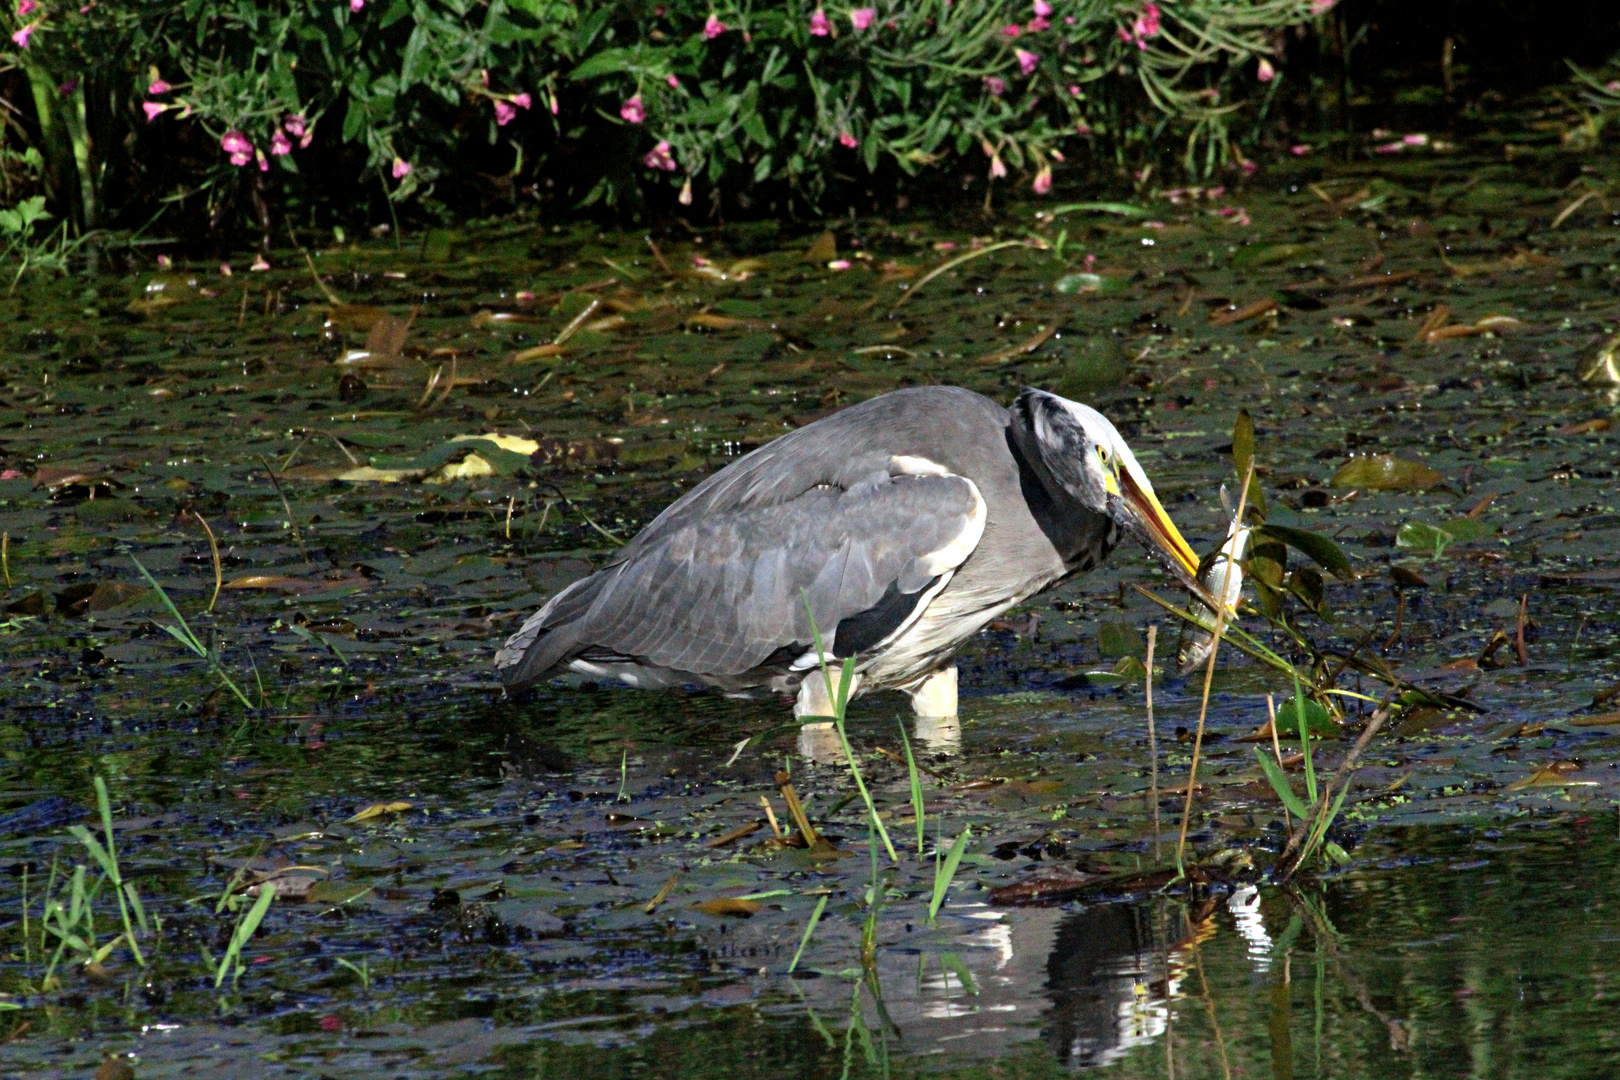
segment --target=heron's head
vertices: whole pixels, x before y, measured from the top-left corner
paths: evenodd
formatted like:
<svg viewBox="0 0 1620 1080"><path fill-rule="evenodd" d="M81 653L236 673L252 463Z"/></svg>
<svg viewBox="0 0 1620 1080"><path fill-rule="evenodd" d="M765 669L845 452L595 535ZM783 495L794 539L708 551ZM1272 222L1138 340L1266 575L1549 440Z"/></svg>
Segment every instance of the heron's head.
<svg viewBox="0 0 1620 1080"><path fill-rule="evenodd" d="M1196 591L1199 560L1158 501L1150 482L1121 436L1106 416L1087 406L1041 390L1025 389L1014 403L1014 436L1026 457L1042 466L1056 485L1088 509L1106 515L1155 554L1176 576Z"/></svg>

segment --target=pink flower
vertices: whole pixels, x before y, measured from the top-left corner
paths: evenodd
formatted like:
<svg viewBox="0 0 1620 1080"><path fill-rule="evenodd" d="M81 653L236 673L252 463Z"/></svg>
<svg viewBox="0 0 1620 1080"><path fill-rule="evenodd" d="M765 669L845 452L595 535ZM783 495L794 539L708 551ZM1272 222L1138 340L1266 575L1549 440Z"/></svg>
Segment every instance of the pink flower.
<svg viewBox="0 0 1620 1080"><path fill-rule="evenodd" d="M255 150L254 154L258 167L261 172L268 171L269 167L268 161L262 150Z"/></svg>
<svg viewBox="0 0 1620 1080"><path fill-rule="evenodd" d="M1335 6L1337 0L1311 0L1309 12L1312 16L1322 15Z"/></svg>
<svg viewBox="0 0 1620 1080"><path fill-rule="evenodd" d="M286 133L278 128L273 134L271 140L271 155L284 155L291 152L292 144Z"/></svg>
<svg viewBox="0 0 1620 1080"><path fill-rule="evenodd" d="M1004 178L1007 174L1006 167L998 155L993 155L991 159L990 174L991 178Z"/></svg>
<svg viewBox="0 0 1620 1080"><path fill-rule="evenodd" d="M670 143L664 140L660 140L653 149L646 154L643 160L645 165L649 168L669 172L675 171L677 167Z"/></svg>
<svg viewBox="0 0 1620 1080"><path fill-rule="evenodd" d="M1005 92L1006 84L1004 80L997 76L986 76L984 80L986 88L992 97L1000 97Z"/></svg>
<svg viewBox="0 0 1620 1080"><path fill-rule="evenodd" d="M666 77L666 83L673 89L678 89L680 86L680 81L676 75L672 74Z"/></svg>
<svg viewBox="0 0 1620 1080"><path fill-rule="evenodd" d="M1402 141L1397 140L1374 147L1374 152L1382 154L1387 154L1400 153L1406 148L1406 144Z"/></svg>
<svg viewBox="0 0 1620 1080"><path fill-rule="evenodd" d="M849 16L854 30L863 31L871 26L875 18L875 8L860 8L851 11Z"/></svg>
<svg viewBox="0 0 1620 1080"><path fill-rule="evenodd" d="M1134 27L1139 37L1146 38L1156 36L1160 31L1160 10L1152 0L1148 0L1144 7L1143 14L1136 22Z"/></svg>
<svg viewBox="0 0 1620 1080"><path fill-rule="evenodd" d="M1298 144L1290 147L1290 153L1295 156L1300 157L1306 156L1311 153L1313 148L1306 144Z"/></svg>
<svg viewBox="0 0 1620 1080"><path fill-rule="evenodd" d="M850 133L846 131L839 134L839 141L844 147L853 149L858 146L858 139Z"/></svg>
<svg viewBox="0 0 1620 1080"><path fill-rule="evenodd" d="M1076 84L1071 84L1067 89L1071 97L1078 98L1081 96L1081 88Z"/></svg>
<svg viewBox="0 0 1620 1080"><path fill-rule="evenodd" d="M1053 14L1053 9L1049 3L1044 0L1034 0L1033 7L1033 11L1036 18L1048 18Z"/></svg>
<svg viewBox="0 0 1620 1080"><path fill-rule="evenodd" d="M1002 33L1009 38L1015 38L1019 36L1021 32L1020 27L1016 24L1008 24L1003 28Z"/></svg>
<svg viewBox="0 0 1620 1080"><path fill-rule="evenodd" d="M14 43L20 48L26 49L29 45L29 39L31 35L37 27L37 24L29 24L16 31L11 37Z"/></svg>
<svg viewBox="0 0 1620 1080"><path fill-rule="evenodd" d="M1410 134L1402 136L1402 141L1405 145L1412 146L1420 146L1427 145L1429 139L1426 134L1419 133L1417 134Z"/></svg>
<svg viewBox="0 0 1620 1080"><path fill-rule="evenodd" d="M394 179L402 179L412 172L412 165L400 157L396 156L392 163L391 172Z"/></svg>
<svg viewBox="0 0 1620 1080"><path fill-rule="evenodd" d="M1034 179L1032 187L1035 194L1044 196L1049 193L1052 185L1052 174L1049 166L1043 165Z"/></svg>
<svg viewBox="0 0 1620 1080"><path fill-rule="evenodd" d="M645 120L646 114L640 94L638 93L626 101L621 105L620 114L622 119L631 124L640 124Z"/></svg>
<svg viewBox="0 0 1620 1080"><path fill-rule="evenodd" d="M222 262L220 265L219 270L222 276L229 277L233 277L233 270L230 264Z"/></svg>
<svg viewBox="0 0 1620 1080"><path fill-rule="evenodd" d="M237 166L243 166L253 159L255 149L252 143L240 132L233 129L228 131L221 139L222 150L227 153L231 164Z"/></svg>
<svg viewBox="0 0 1620 1080"><path fill-rule="evenodd" d="M824 11L819 7L811 16L809 24L809 33L814 36L828 36L832 30Z"/></svg>
<svg viewBox="0 0 1620 1080"><path fill-rule="evenodd" d="M1021 49L1015 49L1015 56L1019 64L1021 72L1024 76L1029 76L1034 72L1040 61L1040 57L1032 52Z"/></svg>
<svg viewBox="0 0 1620 1080"><path fill-rule="evenodd" d="M363 9L365 0L349 0L349 5L351 12L357 13Z"/></svg>
<svg viewBox="0 0 1620 1080"><path fill-rule="evenodd" d="M1261 58L1258 64L1256 75L1257 79L1262 82L1270 82L1276 77L1276 70L1267 58Z"/></svg>
<svg viewBox="0 0 1620 1080"><path fill-rule="evenodd" d="M727 28L718 18L715 14L711 13L708 17L703 29L703 37L707 40L711 40L726 32Z"/></svg>
<svg viewBox="0 0 1620 1080"><path fill-rule="evenodd" d="M305 135L306 120L302 114L288 114L283 121L283 126L288 133L295 137L301 137Z"/></svg>
<svg viewBox="0 0 1620 1080"><path fill-rule="evenodd" d="M37 0L19 0L16 10L16 13L19 18L24 18L38 7Z"/></svg>
<svg viewBox="0 0 1620 1080"><path fill-rule="evenodd" d="M1049 28L1051 24L1049 20L1040 16L1035 16L1024 28L1027 33L1036 33L1041 32Z"/></svg>
<svg viewBox="0 0 1620 1080"><path fill-rule="evenodd" d="M167 110L168 106L161 103L149 101L145 101L142 106L147 118L147 122L150 123Z"/></svg>
<svg viewBox="0 0 1620 1080"><path fill-rule="evenodd" d="M517 110L506 101L496 100L493 103L497 125L504 126L516 117Z"/></svg>
<svg viewBox="0 0 1620 1080"><path fill-rule="evenodd" d="M842 271L850 269L852 264L849 260L841 259L835 259L827 263L827 268L836 271Z"/></svg>
<svg viewBox="0 0 1620 1080"><path fill-rule="evenodd" d="M1089 135L1093 132L1088 123L1082 120L1077 122L1076 127L1076 134L1081 135Z"/></svg>
<svg viewBox="0 0 1620 1080"><path fill-rule="evenodd" d="M152 96L157 96L169 92L172 86L161 79L156 79L150 85L148 89L148 94Z"/></svg>
<svg viewBox="0 0 1620 1080"><path fill-rule="evenodd" d="M1620 93L1620 80L1615 80L1605 84L1605 90L1606 90L1612 93Z"/></svg>
<svg viewBox="0 0 1620 1080"><path fill-rule="evenodd" d="M525 110L531 109L532 104L532 100L529 92L523 92L511 96L510 99L511 104Z"/></svg>
<svg viewBox="0 0 1620 1080"><path fill-rule="evenodd" d="M1247 175L1253 175L1257 170L1258 166L1254 161L1245 159L1239 162L1242 171Z"/></svg>

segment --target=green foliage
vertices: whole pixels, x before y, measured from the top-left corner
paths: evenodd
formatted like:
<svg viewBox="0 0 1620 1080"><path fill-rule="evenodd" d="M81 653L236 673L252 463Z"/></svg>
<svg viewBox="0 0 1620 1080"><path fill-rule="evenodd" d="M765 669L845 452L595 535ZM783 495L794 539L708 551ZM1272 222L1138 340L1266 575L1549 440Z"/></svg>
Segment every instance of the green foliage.
<svg viewBox="0 0 1620 1080"><path fill-rule="evenodd" d="M1184 167L1201 173L1242 159L1229 130L1276 31L1310 19L1311 0L1186 0L1171 5L1076 0L1051 8L1006 0L876 0L871 8L818 8L803 0L757 5L748 0L675 0L665 5L626 5L598 0L142 0L85 6L54 0L22 14L6 11L14 44L7 56L29 81L36 123L30 130L52 205L83 232L102 223L109 177L116 172L148 200L204 197L213 217L232 201L263 204L266 188L377 178L393 200L431 193L439 179L466 170L469 149L500 145L514 182L525 169L548 174L547 152L567 157L554 176L583 203L631 204L662 183L691 203L695 183L713 200L770 184L813 206L837 172L892 170L911 176L949 164L997 179L1019 169L1043 192L1066 157L1103 141L1110 164L1175 144Z"/></svg>
<svg viewBox="0 0 1620 1080"><path fill-rule="evenodd" d="M49 987L65 954L73 953L83 965L103 963L121 944L128 947L136 963L144 967L147 962L138 942L139 933L150 932L149 922L133 882L124 881L114 840L110 800L104 779L98 775L94 781L99 815L103 831L101 839L84 826L71 826L68 831L82 844L102 874L92 883L88 877L88 867L78 864L58 889L59 867L54 861L46 889L41 918L43 943L54 937L57 943L42 980L42 987ZM109 885L117 901L123 932L105 943L99 943L95 917L95 901Z"/></svg>

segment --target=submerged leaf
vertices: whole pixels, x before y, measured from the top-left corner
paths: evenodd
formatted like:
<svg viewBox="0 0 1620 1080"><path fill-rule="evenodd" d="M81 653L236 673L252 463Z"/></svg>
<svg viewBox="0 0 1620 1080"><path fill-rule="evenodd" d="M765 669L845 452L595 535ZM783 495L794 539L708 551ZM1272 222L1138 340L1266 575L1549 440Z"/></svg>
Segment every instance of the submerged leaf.
<svg viewBox="0 0 1620 1080"><path fill-rule="evenodd" d="M368 821L387 815L400 813L413 809L413 803L402 800L395 801L371 803L361 809L348 819L346 823L356 823Z"/></svg>
<svg viewBox="0 0 1620 1080"><path fill-rule="evenodd" d="M1330 482L1333 487L1375 490L1419 490L1435 487L1445 482L1444 476L1427 465L1386 454L1378 454L1352 458L1336 472Z"/></svg>
<svg viewBox="0 0 1620 1080"><path fill-rule="evenodd" d="M692 904L693 909L718 917L725 916L748 918L762 909L763 905L756 901L742 898L722 897Z"/></svg>

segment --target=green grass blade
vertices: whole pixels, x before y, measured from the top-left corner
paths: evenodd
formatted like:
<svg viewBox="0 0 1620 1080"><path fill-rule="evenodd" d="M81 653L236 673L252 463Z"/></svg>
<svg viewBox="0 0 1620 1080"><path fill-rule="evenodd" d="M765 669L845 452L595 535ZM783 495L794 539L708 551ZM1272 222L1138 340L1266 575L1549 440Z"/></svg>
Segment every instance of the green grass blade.
<svg viewBox="0 0 1620 1080"><path fill-rule="evenodd" d="M207 650L191 630L188 624L166 592L139 560L132 555L132 560L141 574L156 593L164 606L177 621L180 629L164 626L165 630L175 637L200 657L207 658Z"/></svg>
<svg viewBox="0 0 1620 1080"><path fill-rule="evenodd" d="M811 916L799 945L788 968L788 973L792 974L796 969L804 951L808 944L827 905L828 895L821 896L815 909Z"/></svg>
<svg viewBox="0 0 1620 1080"><path fill-rule="evenodd" d="M923 856L925 848L925 809L919 773L903 720L899 724L908 769L911 797L914 813L917 841L917 852L919 859Z"/></svg>
<svg viewBox="0 0 1620 1080"><path fill-rule="evenodd" d="M1302 820L1308 817L1309 810L1293 791L1284 771L1259 745L1254 748L1260 764L1275 793L1286 808Z"/></svg>
<svg viewBox="0 0 1620 1080"><path fill-rule="evenodd" d="M942 863L937 864L933 891L928 910L928 923L935 923L937 915L945 900L948 888L959 867L971 833L971 827L965 825L962 832L945 855Z"/></svg>

